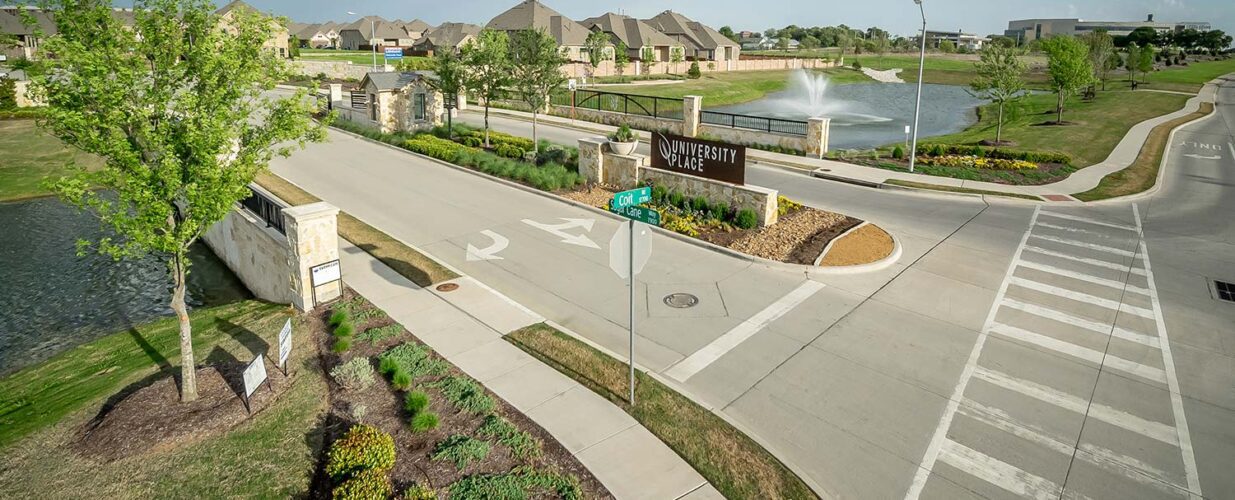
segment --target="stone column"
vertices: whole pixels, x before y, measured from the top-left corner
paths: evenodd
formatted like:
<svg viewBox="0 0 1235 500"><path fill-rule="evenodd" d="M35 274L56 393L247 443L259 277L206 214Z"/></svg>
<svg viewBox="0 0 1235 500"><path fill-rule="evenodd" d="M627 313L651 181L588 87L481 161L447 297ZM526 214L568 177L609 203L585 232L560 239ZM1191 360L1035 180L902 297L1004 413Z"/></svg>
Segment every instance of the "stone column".
<svg viewBox="0 0 1235 500"><path fill-rule="evenodd" d="M830 118L815 117L808 119L806 143L806 153L810 156L822 158L829 150Z"/></svg>
<svg viewBox="0 0 1235 500"><path fill-rule="evenodd" d="M697 137L699 126L701 121L702 101L702 96L683 96L683 128L682 132L685 137Z"/></svg>
<svg viewBox="0 0 1235 500"><path fill-rule="evenodd" d="M640 180L640 169L645 168L648 157L636 154L632 155L620 155L612 153L604 153L606 166L605 177L605 183L625 189L632 189L637 186Z"/></svg>
<svg viewBox="0 0 1235 500"><path fill-rule="evenodd" d="M579 153L578 164L578 173L583 176L586 182L590 184L596 184L603 183L604 179L604 156L603 151L606 144L607 140L601 137L579 139L578 144Z"/></svg>
<svg viewBox="0 0 1235 500"><path fill-rule="evenodd" d="M289 261L292 272L292 305L298 310L304 312L315 307L311 273L311 267L339 260L337 221L339 209L325 202L318 202L295 207L287 208L282 211L289 248L288 252ZM337 297L341 289L341 283L318 286L315 294L318 303L330 301Z"/></svg>

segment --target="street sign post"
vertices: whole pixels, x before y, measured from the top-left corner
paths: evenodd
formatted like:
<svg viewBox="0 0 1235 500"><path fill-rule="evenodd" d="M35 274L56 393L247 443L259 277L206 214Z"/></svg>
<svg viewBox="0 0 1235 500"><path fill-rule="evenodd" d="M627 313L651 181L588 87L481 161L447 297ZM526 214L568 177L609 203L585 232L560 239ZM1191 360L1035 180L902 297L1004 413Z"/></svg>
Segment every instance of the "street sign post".
<svg viewBox="0 0 1235 500"><path fill-rule="evenodd" d="M634 360L635 316L635 295L634 276L643 269L650 255L650 233L646 227L636 228L636 222L659 226L661 221L660 213L652 209L638 206L651 200L651 187L643 187L637 189L616 193L610 203L611 211L629 219L628 225L620 229L611 242L610 247L610 266L619 276L628 279L629 295L629 390L628 403L634 406L635 376ZM623 259L627 265L624 273L620 266Z"/></svg>

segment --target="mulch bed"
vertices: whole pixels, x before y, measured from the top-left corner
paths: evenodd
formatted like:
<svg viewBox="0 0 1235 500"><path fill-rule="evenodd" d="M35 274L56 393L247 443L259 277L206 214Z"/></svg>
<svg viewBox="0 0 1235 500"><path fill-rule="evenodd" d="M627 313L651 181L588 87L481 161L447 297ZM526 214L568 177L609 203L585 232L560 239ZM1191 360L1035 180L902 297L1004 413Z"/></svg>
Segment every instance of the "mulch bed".
<svg viewBox="0 0 1235 500"><path fill-rule="evenodd" d="M347 390L330 381L330 408L324 427L324 449L312 487L313 497L329 499L333 485L324 470L327 448L357 423L373 426L393 436L396 447L396 463L390 474L396 495L417 484L437 490L440 498L446 498L449 485L467 476L504 473L522 465L577 477L584 498L613 498L596 478L545 430L507 403L486 389L486 393L496 402L495 413L504 417L521 430L526 431L541 442L543 452L539 457L527 459L514 457L506 446L492 440L489 456L458 471L452 462L431 460L431 455L437 443L452 435L461 434L479 438L475 433L486 417L457 410L436 388L430 387L418 378L411 389L427 392L431 402L428 410L439 415L439 426L429 432L413 433L407 424L408 416L403 406L404 392L397 390L380 373L375 373L378 382L364 390ZM311 322L323 326L317 338L319 354L325 372L358 356L369 357L376 370L377 356L391 348L410 341L421 343L405 330L397 336L374 342L355 339L350 350L340 355L330 351L335 339L327 333L326 324L332 311L331 306L322 306L313 312ZM354 321L356 336L371 328L395 325L384 313L362 321ZM347 288L341 301L360 305L353 310L375 310L372 305ZM360 405L366 408L358 422L352 411ZM450 375L467 376L451 364ZM434 358L446 361L433 352Z"/></svg>

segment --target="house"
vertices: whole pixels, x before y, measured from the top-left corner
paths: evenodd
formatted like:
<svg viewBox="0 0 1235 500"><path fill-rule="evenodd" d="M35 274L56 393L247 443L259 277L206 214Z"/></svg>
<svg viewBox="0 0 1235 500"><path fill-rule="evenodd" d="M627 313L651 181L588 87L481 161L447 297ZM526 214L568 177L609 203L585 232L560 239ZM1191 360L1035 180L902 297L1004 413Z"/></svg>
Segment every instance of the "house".
<svg viewBox="0 0 1235 500"><path fill-rule="evenodd" d="M394 25L378 16L367 16L339 28L339 48L343 50L367 50L375 46L382 46L389 35L396 42L389 45L397 45L398 38L406 36L406 31L400 26Z"/></svg>
<svg viewBox="0 0 1235 500"><path fill-rule="evenodd" d="M56 27L51 15L37 9L30 9L29 14L36 20L34 25L26 25L19 7L7 6L0 9L0 33L7 35L15 39L15 44L0 46L0 54L6 59L34 59L42 39L37 32L42 31L42 37L56 34Z"/></svg>
<svg viewBox="0 0 1235 500"><path fill-rule="evenodd" d="M408 36L412 43L407 45L413 45L428 32L434 29L433 26L419 19L411 20L413 21L401 23Z"/></svg>
<svg viewBox="0 0 1235 500"><path fill-rule="evenodd" d="M413 72L377 72L369 73L361 80L359 87L367 96L367 106L368 118L376 123L382 131L388 133L398 131L407 132L426 129L441 125L445 112L444 99L441 93L431 88L427 81L437 78L435 74L429 71L415 71Z"/></svg>
<svg viewBox="0 0 1235 500"><path fill-rule="evenodd" d="M268 19L271 27L271 36L263 44L263 48L275 51L280 57L289 58L291 53L289 48L291 35L287 27L280 20L259 11L240 0L234 0L216 11L215 15L220 19L219 24L222 29L230 33L235 33L231 23L237 13L243 13L261 16Z"/></svg>
<svg viewBox="0 0 1235 500"><path fill-rule="evenodd" d="M707 26L689 19L678 13L668 10L650 19L644 20L648 25L674 39L679 43L685 46L687 59L722 62L727 61L735 61L739 59L741 47L736 43Z"/></svg>
<svg viewBox="0 0 1235 500"><path fill-rule="evenodd" d="M586 61L588 56L584 47L587 36L592 32L582 25L564 16L536 0L525 0L494 18L484 27L510 33L526 30L542 30L554 38L565 57L571 61Z"/></svg>
<svg viewBox="0 0 1235 500"><path fill-rule="evenodd" d="M591 30L603 32L609 35L611 42L616 46L619 41L625 44L628 48L628 56L633 60L644 60L645 50L650 50L652 57L652 61L672 61L672 52L680 52L685 59L685 48L677 41L652 27L645 22L628 16L612 13L607 13L601 16L590 18L579 23Z"/></svg>
<svg viewBox="0 0 1235 500"><path fill-rule="evenodd" d="M336 23L327 23L307 25L302 29L293 33L303 46L311 48L319 48L337 47L339 36Z"/></svg>
<svg viewBox="0 0 1235 500"><path fill-rule="evenodd" d="M938 49L943 40L951 41L957 48L972 51L978 51L982 49L984 45L990 41L989 38L982 37L971 33L965 33L959 30L955 31L943 31L927 30L926 34L929 47ZM914 37L913 39L920 43L920 38Z"/></svg>
<svg viewBox="0 0 1235 500"><path fill-rule="evenodd" d="M464 23L444 23L438 27L429 31L413 45L413 50L422 51L431 54L443 50L451 50L457 52L468 43L478 37L483 28L477 25Z"/></svg>

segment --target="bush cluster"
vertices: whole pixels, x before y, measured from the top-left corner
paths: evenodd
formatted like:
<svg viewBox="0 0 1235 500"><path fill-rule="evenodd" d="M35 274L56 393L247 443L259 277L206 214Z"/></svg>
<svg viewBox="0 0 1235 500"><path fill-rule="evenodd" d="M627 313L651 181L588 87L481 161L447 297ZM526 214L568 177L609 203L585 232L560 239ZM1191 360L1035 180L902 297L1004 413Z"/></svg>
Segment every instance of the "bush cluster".
<svg viewBox="0 0 1235 500"><path fill-rule="evenodd" d="M496 403L487 395L482 386L473 380L465 377L447 376L433 383L447 400L451 401L460 410L477 415L484 414L492 411Z"/></svg>
<svg viewBox="0 0 1235 500"><path fill-rule="evenodd" d="M743 229L751 229L758 225L757 213L749 209L736 209L723 202L714 203L702 197L691 198L680 192L652 185L652 204L670 207L681 211L663 222L662 226L666 229L690 236L698 236L697 223L711 221L733 224Z"/></svg>
<svg viewBox="0 0 1235 500"><path fill-rule="evenodd" d="M352 344L352 338L355 329L352 321L351 314L345 306L341 305L336 307L329 320L330 325L334 327L332 332L335 338L335 342L332 346L332 351L336 353L343 353L350 349Z"/></svg>
<svg viewBox="0 0 1235 500"><path fill-rule="evenodd" d="M487 457L491 447L488 442L460 434L455 434L438 443L432 455L432 460L444 460L454 463L458 469L462 470L472 463L481 461Z"/></svg>
<svg viewBox="0 0 1235 500"><path fill-rule="evenodd" d="M526 183L544 191L553 191L572 188L583 183L583 178L577 173L558 163L549 163L539 166L515 160L523 156L523 149L506 144L497 146L497 155L427 134L422 134L404 142L406 149L438 159L478 170L485 173Z"/></svg>
<svg viewBox="0 0 1235 500"><path fill-rule="evenodd" d="M333 442L327 456L326 473L337 482L355 476L363 471L372 470L384 474L394 467L395 459L395 445L391 436L374 427L362 424L353 426L343 437Z"/></svg>
<svg viewBox="0 0 1235 500"><path fill-rule="evenodd" d="M700 67L697 61L691 63L687 73L688 78L693 79L699 79L702 75Z"/></svg>
<svg viewBox="0 0 1235 500"><path fill-rule="evenodd" d="M541 453L541 443L527 432L520 430L504 418L495 414L490 414L485 419L482 425L477 431L477 436L487 439L494 439L509 448L513 456L523 459L538 457Z"/></svg>
<svg viewBox="0 0 1235 500"><path fill-rule="evenodd" d="M393 494L393 486L389 477L384 471L370 469L358 472L352 477L345 480L331 491L334 500L386 500Z"/></svg>
<svg viewBox="0 0 1235 500"><path fill-rule="evenodd" d="M494 498L528 498L532 492L536 497L543 496L560 498L564 500L577 500L583 497L577 478L550 471L541 471L526 467L517 467L509 472L497 474L478 474L467 476L449 486L450 498L456 500L478 500Z"/></svg>
<svg viewBox="0 0 1235 500"><path fill-rule="evenodd" d="M926 157L921 160L921 165L928 165L950 167L1016 171L1023 170L1034 170L1039 168L1036 163L1020 160L1011 160L973 156L951 155Z"/></svg>
<svg viewBox="0 0 1235 500"><path fill-rule="evenodd" d="M331 377L342 387L346 390L363 390L368 388L376 381L374 371L367 357L356 357L349 361L341 364L332 369L330 372Z"/></svg>
<svg viewBox="0 0 1235 500"><path fill-rule="evenodd" d="M1055 152L1027 151L1022 151L994 148L987 149L977 145L955 145L931 144L924 145L919 152L920 156L934 157L954 155L959 156L971 156L1001 160L1016 160L1040 164L1047 163L1070 165L1073 159L1067 154Z"/></svg>
<svg viewBox="0 0 1235 500"><path fill-rule="evenodd" d="M371 328L356 336L356 339L375 343L386 339L395 337L403 333L403 328L397 324L392 324L387 326Z"/></svg>

